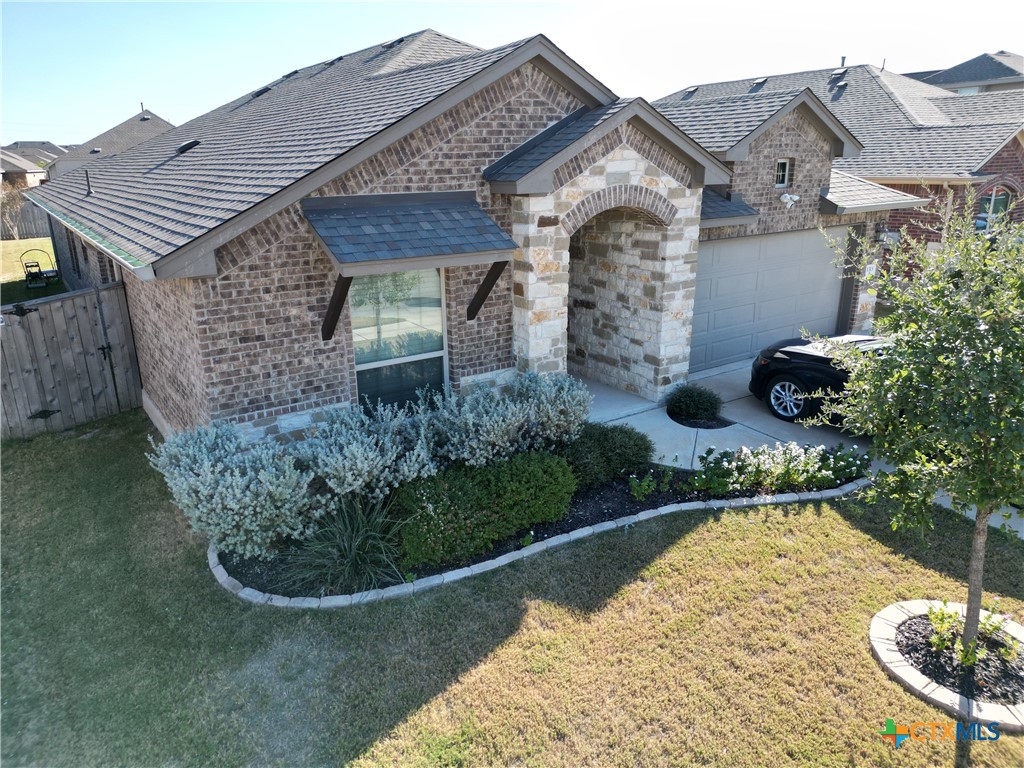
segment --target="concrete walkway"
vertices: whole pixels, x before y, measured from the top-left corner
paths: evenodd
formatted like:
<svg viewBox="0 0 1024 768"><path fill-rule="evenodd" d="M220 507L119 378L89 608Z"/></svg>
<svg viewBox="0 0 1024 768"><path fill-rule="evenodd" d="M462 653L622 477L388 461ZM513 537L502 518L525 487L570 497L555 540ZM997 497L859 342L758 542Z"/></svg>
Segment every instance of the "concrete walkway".
<svg viewBox="0 0 1024 768"><path fill-rule="evenodd" d="M721 416L736 423L730 426L713 430L687 428L672 421L667 415L664 407L639 397L593 381L583 381L594 396L590 417L593 422L629 425L649 435L655 446L655 462L691 469L699 467L698 458L709 448L720 450L735 450L744 446L751 448L788 442L833 447L841 443L848 447L855 445L864 449L868 448L869 438L855 438L830 425L809 427L800 424L785 422L772 416L763 401L755 399L747 388L750 377L750 361L746 361L690 375L689 382L702 385L719 394L724 402ZM1004 526L1024 540L1024 514L1013 514L1008 521L999 514L990 518L990 526L998 528ZM935 502L950 507L949 497L938 497ZM872 469L886 468L876 462Z"/></svg>
<svg viewBox="0 0 1024 768"><path fill-rule="evenodd" d="M664 407L641 398L592 381L585 382L594 396L590 420L596 422L629 425L649 435L654 443L656 461L685 468L697 468L698 458L709 448L735 450L744 446L751 448L793 441L802 444L834 446L840 443L849 446L858 442L834 427L811 427L782 421L772 416L763 402L755 399L748 389L750 362L743 362L695 374L690 377L690 383L700 384L719 394L724 401L722 416L735 424L719 429L694 429L677 424L668 417Z"/></svg>

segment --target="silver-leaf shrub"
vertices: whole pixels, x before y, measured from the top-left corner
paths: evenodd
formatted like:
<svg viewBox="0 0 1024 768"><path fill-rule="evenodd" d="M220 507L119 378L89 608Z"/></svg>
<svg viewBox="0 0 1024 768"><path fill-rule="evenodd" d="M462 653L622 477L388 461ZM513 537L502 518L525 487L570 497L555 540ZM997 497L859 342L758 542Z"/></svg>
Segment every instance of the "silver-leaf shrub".
<svg viewBox="0 0 1024 768"><path fill-rule="evenodd" d="M175 502L186 516L193 530L207 535L217 550L268 560L285 538L303 538L311 534L322 508L308 492L313 473L298 469L295 458L278 445L270 442L247 445L231 424L218 423L177 433L160 445L147 455L152 466L163 475Z"/></svg>
<svg viewBox="0 0 1024 768"><path fill-rule="evenodd" d="M435 474L436 466L430 451L425 422L411 407L379 404L371 408L340 408L329 410L324 421L307 431L305 440L295 448L297 455L339 496L358 494L377 500L383 499L402 482Z"/></svg>

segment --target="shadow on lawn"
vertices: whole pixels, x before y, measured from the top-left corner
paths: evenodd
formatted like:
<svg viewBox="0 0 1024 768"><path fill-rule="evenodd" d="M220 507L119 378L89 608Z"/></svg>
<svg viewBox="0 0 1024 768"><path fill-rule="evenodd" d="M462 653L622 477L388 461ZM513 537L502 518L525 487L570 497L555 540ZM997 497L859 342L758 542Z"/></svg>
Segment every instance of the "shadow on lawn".
<svg viewBox="0 0 1024 768"><path fill-rule="evenodd" d="M967 574L974 521L943 507L935 506L934 530L924 532L918 529L891 530L889 511L882 505L870 505L855 499L848 499L834 506L843 519L898 554L912 559L923 566L964 583L964 599L966 595ZM998 593L1018 600L1024 600L1024 542L1014 534L991 528L988 535L986 550L984 585L986 591ZM951 600L961 599L950 595Z"/></svg>

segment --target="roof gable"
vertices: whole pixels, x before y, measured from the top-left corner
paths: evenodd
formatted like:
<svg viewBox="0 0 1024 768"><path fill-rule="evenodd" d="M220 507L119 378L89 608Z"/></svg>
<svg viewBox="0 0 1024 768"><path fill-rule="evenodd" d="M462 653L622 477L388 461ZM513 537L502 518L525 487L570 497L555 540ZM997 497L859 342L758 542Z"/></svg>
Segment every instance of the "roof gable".
<svg viewBox="0 0 1024 768"><path fill-rule="evenodd" d="M1024 57L1005 51L1000 51L994 54L985 53L948 69L940 71L928 77L925 82L937 85L952 85L1010 79L1020 79L1024 74Z"/></svg>
<svg viewBox="0 0 1024 768"><path fill-rule="evenodd" d="M88 161L113 155L137 145L174 127L172 124L148 110L144 110L127 120L75 147L51 161L47 167L66 161Z"/></svg>
<svg viewBox="0 0 1024 768"><path fill-rule="evenodd" d="M186 265L203 257L209 262L213 249L310 193L348 169L526 63L532 63L592 107L615 99L613 94L541 35L484 52L428 31L288 73L272 83L132 149L90 165L92 194L87 192L83 169L71 172L30 195L33 202L103 236L143 264L158 264L159 276L187 275ZM176 150L191 139L199 143L183 154ZM407 45L416 49L403 56Z"/></svg>
<svg viewBox="0 0 1024 768"><path fill-rule="evenodd" d="M493 191L517 194L547 193L553 190L555 170L622 124L629 122L637 127L687 166L695 185L728 183L729 171L696 142L675 126L642 98L621 100L588 111L580 110L541 134L484 170L484 178L491 181Z"/></svg>
<svg viewBox="0 0 1024 768"><path fill-rule="evenodd" d="M725 96L694 99L693 94L684 91L682 96L674 95L655 102L654 106L677 126L695 138L727 162L747 159L751 144L790 112L798 111L811 121L821 133L829 138L835 155L841 157L856 157L863 147L856 137L825 107L809 88L774 91L754 90L750 92Z"/></svg>

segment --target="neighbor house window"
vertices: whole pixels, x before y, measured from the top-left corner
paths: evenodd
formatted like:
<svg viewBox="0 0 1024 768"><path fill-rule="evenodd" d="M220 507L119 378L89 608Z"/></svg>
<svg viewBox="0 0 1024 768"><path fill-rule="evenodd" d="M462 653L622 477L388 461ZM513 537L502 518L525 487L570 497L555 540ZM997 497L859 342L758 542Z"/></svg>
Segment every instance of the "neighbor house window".
<svg viewBox="0 0 1024 768"><path fill-rule="evenodd" d="M402 403L415 400L418 390L426 388L442 390L447 380L446 342L442 272L439 268L359 277L354 278L349 295L359 402Z"/></svg>
<svg viewBox="0 0 1024 768"><path fill-rule="evenodd" d="M974 95L978 94L982 92L980 86L973 86L971 87L965 87L957 89L957 95Z"/></svg>
<svg viewBox="0 0 1024 768"><path fill-rule="evenodd" d="M1012 198L1012 193L1006 187L996 186L981 199L979 215L976 221L976 229L988 229L991 219L997 215L1004 213L1008 208Z"/></svg>
<svg viewBox="0 0 1024 768"><path fill-rule="evenodd" d="M790 186L791 182L791 176L792 164L790 160L786 159L778 159L776 167L775 188L785 188Z"/></svg>

